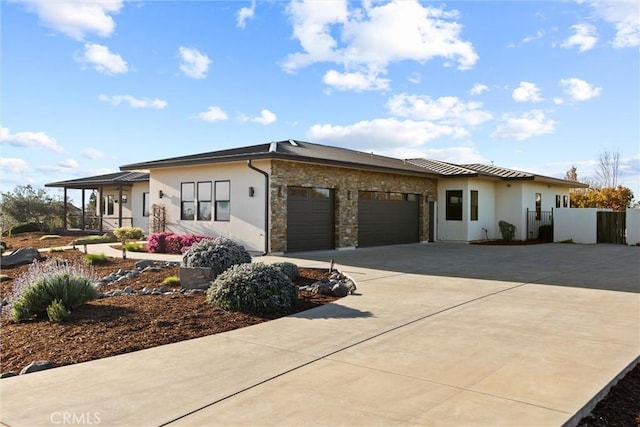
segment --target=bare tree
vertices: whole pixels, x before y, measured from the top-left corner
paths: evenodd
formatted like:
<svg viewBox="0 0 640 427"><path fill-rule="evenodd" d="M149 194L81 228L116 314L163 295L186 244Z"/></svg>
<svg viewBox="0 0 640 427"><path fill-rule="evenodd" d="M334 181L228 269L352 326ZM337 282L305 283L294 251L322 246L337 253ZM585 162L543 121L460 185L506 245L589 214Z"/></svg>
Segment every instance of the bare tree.
<svg viewBox="0 0 640 427"><path fill-rule="evenodd" d="M578 182L577 168L575 165L571 165L573 166L565 173L565 178L563 179L570 181Z"/></svg>
<svg viewBox="0 0 640 427"><path fill-rule="evenodd" d="M598 167L596 171L596 183L602 188L617 188L620 155L619 150L614 152L604 148L599 157Z"/></svg>

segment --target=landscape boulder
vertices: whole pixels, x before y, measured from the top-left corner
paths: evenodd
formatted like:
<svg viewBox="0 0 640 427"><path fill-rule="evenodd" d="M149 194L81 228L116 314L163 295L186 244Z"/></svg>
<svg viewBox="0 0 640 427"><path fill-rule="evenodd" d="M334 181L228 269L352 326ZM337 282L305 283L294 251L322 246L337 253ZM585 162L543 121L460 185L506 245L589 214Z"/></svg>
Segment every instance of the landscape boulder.
<svg viewBox="0 0 640 427"><path fill-rule="evenodd" d="M30 247L25 248L20 248L6 255L1 256L0 261L0 265L3 267L12 267L31 263L35 260L40 260L41 256L37 249Z"/></svg>
<svg viewBox="0 0 640 427"><path fill-rule="evenodd" d="M40 360L38 361L34 361L21 370L20 375L26 374L34 372L41 371L57 367L55 364L47 360Z"/></svg>

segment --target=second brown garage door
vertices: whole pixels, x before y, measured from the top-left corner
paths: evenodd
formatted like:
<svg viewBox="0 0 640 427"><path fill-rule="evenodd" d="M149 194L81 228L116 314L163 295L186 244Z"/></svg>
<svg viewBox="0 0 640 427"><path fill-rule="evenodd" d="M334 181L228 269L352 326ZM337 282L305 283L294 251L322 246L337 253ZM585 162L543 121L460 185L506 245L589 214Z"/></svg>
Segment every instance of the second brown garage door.
<svg viewBox="0 0 640 427"><path fill-rule="evenodd" d="M287 252L329 249L334 249L335 245L334 206L334 190L323 188L288 187L287 196Z"/></svg>
<svg viewBox="0 0 640 427"><path fill-rule="evenodd" d="M412 243L419 242L419 196L415 194L360 191L359 195L358 208L358 247L362 247Z"/></svg>

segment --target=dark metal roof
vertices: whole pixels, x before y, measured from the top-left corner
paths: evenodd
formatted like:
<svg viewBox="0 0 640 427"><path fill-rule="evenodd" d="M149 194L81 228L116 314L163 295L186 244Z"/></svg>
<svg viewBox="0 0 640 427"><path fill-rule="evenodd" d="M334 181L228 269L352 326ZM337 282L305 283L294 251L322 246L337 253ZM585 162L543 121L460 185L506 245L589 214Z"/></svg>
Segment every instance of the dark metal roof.
<svg viewBox="0 0 640 427"><path fill-rule="evenodd" d="M277 159L360 169L425 176L436 178L441 174L426 167L421 167L404 160L342 148L329 146L294 140L287 140L233 149L224 150L125 165L119 168L124 171L147 170L157 168L171 167L263 159Z"/></svg>
<svg viewBox="0 0 640 427"><path fill-rule="evenodd" d="M56 187L82 189L83 188L93 188L104 185L131 185L137 182L149 182L149 173L133 172L117 172L113 173L76 179L45 184L45 187Z"/></svg>
<svg viewBox="0 0 640 427"><path fill-rule="evenodd" d="M407 161L418 166L424 167L445 176L476 176L477 172L473 170L467 169L461 166L441 161L428 159L409 159Z"/></svg>
<svg viewBox="0 0 640 427"><path fill-rule="evenodd" d="M480 173L485 175L489 175L505 179L531 179L535 178L535 175L530 173L525 172L496 166L492 165L474 164L467 164L461 166Z"/></svg>

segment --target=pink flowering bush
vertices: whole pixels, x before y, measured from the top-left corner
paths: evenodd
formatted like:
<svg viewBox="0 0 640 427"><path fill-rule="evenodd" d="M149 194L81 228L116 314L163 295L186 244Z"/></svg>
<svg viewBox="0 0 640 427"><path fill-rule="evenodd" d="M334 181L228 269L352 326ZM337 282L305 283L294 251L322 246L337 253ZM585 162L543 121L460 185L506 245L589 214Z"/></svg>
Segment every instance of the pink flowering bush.
<svg viewBox="0 0 640 427"><path fill-rule="evenodd" d="M215 236L206 236L190 234L175 234L171 232L164 232L160 233L151 233L147 242L147 252L160 253L183 254L194 244L203 240L211 239L212 240L216 238Z"/></svg>

